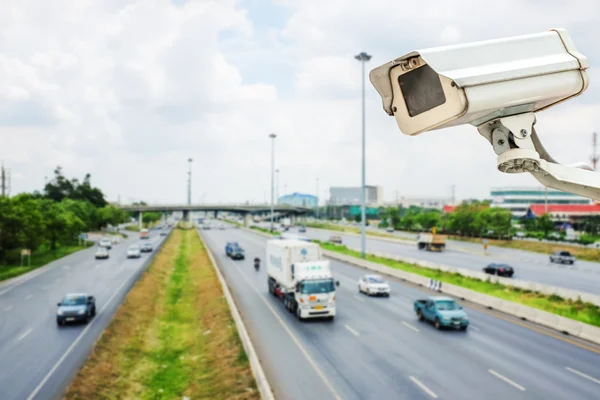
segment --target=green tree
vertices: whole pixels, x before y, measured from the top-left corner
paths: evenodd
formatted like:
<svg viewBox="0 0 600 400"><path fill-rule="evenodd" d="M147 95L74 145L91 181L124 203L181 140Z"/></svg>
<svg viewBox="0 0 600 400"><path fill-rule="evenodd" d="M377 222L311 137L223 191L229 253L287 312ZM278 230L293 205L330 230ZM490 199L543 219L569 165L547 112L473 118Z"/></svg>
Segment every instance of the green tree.
<svg viewBox="0 0 600 400"><path fill-rule="evenodd" d="M548 213L536 218L536 230L543 232L545 237L552 231L554 230L554 225Z"/></svg>

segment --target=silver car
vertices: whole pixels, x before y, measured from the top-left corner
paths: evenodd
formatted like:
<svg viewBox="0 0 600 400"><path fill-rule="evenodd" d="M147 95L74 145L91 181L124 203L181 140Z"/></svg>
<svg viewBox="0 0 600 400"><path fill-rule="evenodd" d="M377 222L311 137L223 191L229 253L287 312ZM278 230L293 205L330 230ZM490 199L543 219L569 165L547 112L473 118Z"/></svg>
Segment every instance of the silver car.
<svg viewBox="0 0 600 400"><path fill-rule="evenodd" d="M127 258L140 258L141 256L141 254L140 247L136 245L131 245L127 250Z"/></svg>

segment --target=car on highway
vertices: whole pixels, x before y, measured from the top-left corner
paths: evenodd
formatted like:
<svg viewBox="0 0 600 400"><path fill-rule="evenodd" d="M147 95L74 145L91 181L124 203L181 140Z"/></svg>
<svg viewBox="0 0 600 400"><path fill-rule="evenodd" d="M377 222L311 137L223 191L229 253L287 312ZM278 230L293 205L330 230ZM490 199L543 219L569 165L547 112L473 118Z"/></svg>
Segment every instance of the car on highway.
<svg viewBox="0 0 600 400"><path fill-rule="evenodd" d="M358 284L358 288L359 292L372 296L372 295L389 297L391 291L390 286L381 276L369 274L364 276L360 278Z"/></svg>
<svg viewBox="0 0 600 400"><path fill-rule="evenodd" d="M573 264L576 260L575 256L574 256L568 251L558 251L550 255L550 262L554 263L567 264Z"/></svg>
<svg viewBox="0 0 600 400"><path fill-rule="evenodd" d="M385 232L392 233L394 232L394 228L393 227L389 227L385 230L387 231Z"/></svg>
<svg viewBox="0 0 600 400"><path fill-rule="evenodd" d="M98 245L105 248L110 249L112 248L112 242L110 239L106 238L103 238L99 240Z"/></svg>
<svg viewBox="0 0 600 400"><path fill-rule="evenodd" d="M151 252L153 251L153 247L151 243L144 243L140 248L140 252Z"/></svg>
<svg viewBox="0 0 600 400"><path fill-rule="evenodd" d="M298 232L301 233L306 233L306 228L305 226L301 226L298 228Z"/></svg>
<svg viewBox="0 0 600 400"><path fill-rule="evenodd" d="M58 307L56 317L57 325L60 326L70 322L83 322L87 323L96 315L96 309L95 298L84 293L76 293L72 294L67 294L57 305Z"/></svg>
<svg viewBox="0 0 600 400"><path fill-rule="evenodd" d="M237 246L236 246L234 247L233 247L230 253L229 257L234 260L243 260L245 259L245 255L244 251L241 247Z"/></svg>
<svg viewBox="0 0 600 400"><path fill-rule="evenodd" d="M127 258L139 258L141 257L141 253L140 248L138 245L131 245L127 250Z"/></svg>
<svg viewBox="0 0 600 400"><path fill-rule="evenodd" d="M220 225L219 228L219 230L225 230L225 226L224 225Z"/></svg>
<svg viewBox="0 0 600 400"><path fill-rule="evenodd" d="M240 247L238 243L239 242L227 242L225 249L225 252L227 256L231 256L230 255L234 247Z"/></svg>
<svg viewBox="0 0 600 400"><path fill-rule="evenodd" d="M95 254L95 258L98 259L108 259L109 257L109 253L108 249L104 247L99 247L101 248L98 248Z"/></svg>
<svg viewBox="0 0 600 400"><path fill-rule="evenodd" d="M342 245L342 240L341 236L333 235L329 237L329 242Z"/></svg>
<svg viewBox="0 0 600 400"><path fill-rule="evenodd" d="M507 277L512 277L514 274L514 270L510 265L504 264L490 263L490 264L483 268L483 272L488 274Z"/></svg>
<svg viewBox="0 0 600 400"><path fill-rule="evenodd" d="M160 232L160 236L167 236L168 234L169 233L165 231L161 231L163 232Z"/></svg>
<svg viewBox="0 0 600 400"><path fill-rule="evenodd" d="M447 297L433 296L426 299L419 299L414 302L414 309L418 317L419 321L428 321L432 322L435 328L439 330L447 328L459 329L465 331L467 330L469 323L468 317L462 306L458 305L455 300Z"/></svg>

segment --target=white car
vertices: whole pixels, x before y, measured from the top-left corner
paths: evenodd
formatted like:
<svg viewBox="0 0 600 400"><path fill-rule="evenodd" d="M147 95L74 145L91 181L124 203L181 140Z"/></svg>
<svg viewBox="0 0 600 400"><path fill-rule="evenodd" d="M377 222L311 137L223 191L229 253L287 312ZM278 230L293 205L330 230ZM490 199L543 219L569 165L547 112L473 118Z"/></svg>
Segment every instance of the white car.
<svg viewBox="0 0 600 400"><path fill-rule="evenodd" d="M390 293L390 286L381 276L377 275L365 275L359 279L358 288L360 293L364 293L368 295L381 295L389 297Z"/></svg>
<svg viewBox="0 0 600 400"><path fill-rule="evenodd" d="M141 256L141 254L140 247L136 245L132 245L128 248L127 253L127 258L140 258Z"/></svg>
<svg viewBox="0 0 600 400"><path fill-rule="evenodd" d="M98 244L98 245L105 248L110 249L112 248L112 242L110 239L106 238L101 238Z"/></svg>

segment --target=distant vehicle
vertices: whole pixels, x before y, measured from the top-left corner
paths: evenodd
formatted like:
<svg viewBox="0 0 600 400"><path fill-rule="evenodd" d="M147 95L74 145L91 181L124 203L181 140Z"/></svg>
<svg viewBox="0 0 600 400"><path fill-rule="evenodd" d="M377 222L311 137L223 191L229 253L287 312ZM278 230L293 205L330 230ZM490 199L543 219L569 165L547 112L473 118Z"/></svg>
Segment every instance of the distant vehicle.
<svg viewBox="0 0 600 400"><path fill-rule="evenodd" d="M225 230L225 226L224 225L220 225L219 228L219 230Z"/></svg>
<svg viewBox="0 0 600 400"><path fill-rule="evenodd" d="M381 276L377 275L365 275L359 279L358 286L359 292L364 293L368 295L382 295L388 297L390 296L390 286Z"/></svg>
<svg viewBox="0 0 600 400"><path fill-rule="evenodd" d="M140 251L141 252L151 252L153 251L153 247L151 243L145 243L141 246Z"/></svg>
<svg viewBox="0 0 600 400"><path fill-rule="evenodd" d="M387 231L385 232L392 233L394 232L394 228L393 227L389 227L385 230Z"/></svg>
<svg viewBox="0 0 600 400"><path fill-rule="evenodd" d="M112 242L110 239L106 238L103 238L99 240L98 245L105 248L110 249L112 248Z"/></svg>
<svg viewBox="0 0 600 400"><path fill-rule="evenodd" d="M558 251L556 252L550 256L550 260L552 263L569 264L573 264L576 260L576 258L568 251Z"/></svg>
<svg viewBox="0 0 600 400"><path fill-rule="evenodd" d="M210 228L211 228L209 224L204 224L206 225L203 225L202 229L205 230L210 230Z"/></svg>
<svg viewBox="0 0 600 400"><path fill-rule="evenodd" d="M140 248L138 245L130 245L127 251L127 258L139 258L141 257L141 253Z"/></svg>
<svg viewBox="0 0 600 400"><path fill-rule="evenodd" d="M112 244L119 244L120 242L120 237L118 236L113 236L111 240L112 242Z"/></svg>
<svg viewBox="0 0 600 400"><path fill-rule="evenodd" d="M432 322L435 328L439 330L443 328L450 328L459 329L464 331L468 329L469 321L467 314L463 311L463 307L459 305L452 298L432 296L427 299L416 300L414 303L414 309L418 317L419 321L428 321Z"/></svg>
<svg viewBox="0 0 600 400"><path fill-rule="evenodd" d="M285 307L290 313L295 313L298 319L326 317L332 321L336 314L336 286L339 286L339 282L334 282L332 275L329 261L323 258L319 244L295 240L280 240L274 239L267 241L266 254L265 259L268 278L268 289L271 294L282 299Z"/></svg>
<svg viewBox="0 0 600 400"><path fill-rule="evenodd" d="M229 255L230 258L234 260L244 260L245 258L244 250L240 247L238 246L234 246L231 251Z"/></svg>
<svg viewBox="0 0 600 400"><path fill-rule="evenodd" d="M488 274L507 277L512 277L514 274L514 269L510 266L506 264L500 264L492 263L482 269L484 270L482 271Z"/></svg>
<svg viewBox="0 0 600 400"><path fill-rule="evenodd" d="M58 308L56 317L57 325L61 326L69 322L83 322L87 323L96 315L96 310L95 297L82 293L80 294L68 294L57 304Z"/></svg>
<svg viewBox="0 0 600 400"><path fill-rule="evenodd" d="M109 257L109 252L107 248L105 247L99 247L96 252L95 254L95 258L98 259L108 259Z"/></svg>
<svg viewBox="0 0 600 400"><path fill-rule="evenodd" d="M167 236L168 234L168 232L164 231L163 230L160 234L160 236Z"/></svg>
<svg viewBox="0 0 600 400"><path fill-rule="evenodd" d="M423 250L424 249L428 251L444 251L447 239L447 235L443 235L431 233L419 233L417 240L418 250Z"/></svg>
<svg viewBox="0 0 600 400"><path fill-rule="evenodd" d="M305 226L301 226L298 228L298 232L301 233L306 233L306 228Z"/></svg>
<svg viewBox="0 0 600 400"><path fill-rule="evenodd" d="M291 225L291 219L289 218L283 218L280 220L281 226L282 228L287 230Z"/></svg>
<svg viewBox="0 0 600 400"><path fill-rule="evenodd" d="M239 242L227 242L225 249L225 252L227 256L231 256L230 255L234 247L240 247L238 243Z"/></svg>
<svg viewBox="0 0 600 400"><path fill-rule="evenodd" d="M140 239L149 239L149 233L148 229L144 229L140 230Z"/></svg>
<svg viewBox="0 0 600 400"><path fill-rule="evenodd" d="M329 237L329 242L337 244L342 244L342 240L341 236L333 235Z"/></svg>

